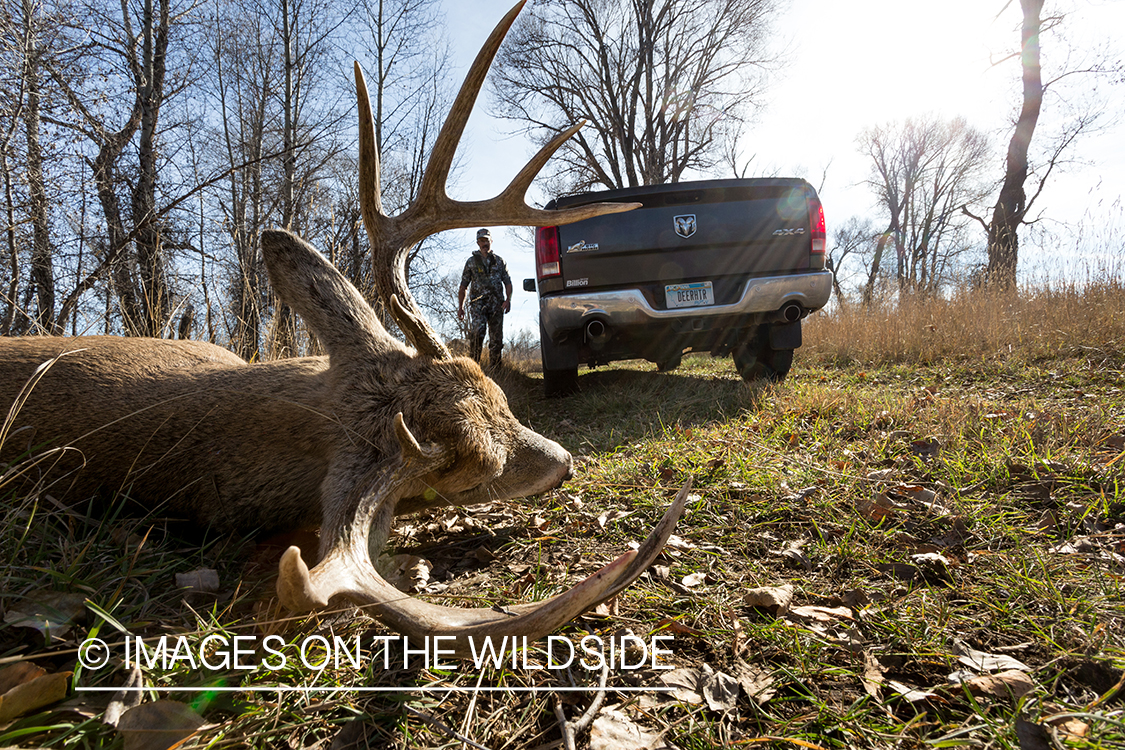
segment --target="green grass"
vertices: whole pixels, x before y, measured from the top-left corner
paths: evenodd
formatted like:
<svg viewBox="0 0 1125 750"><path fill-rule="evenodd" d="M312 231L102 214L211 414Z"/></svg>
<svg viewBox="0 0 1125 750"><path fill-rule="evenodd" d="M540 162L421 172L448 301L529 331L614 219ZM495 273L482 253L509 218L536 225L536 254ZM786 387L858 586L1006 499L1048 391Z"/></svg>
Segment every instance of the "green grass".
<svg viewBox="0 0 1125 750"><path fill-rule="evenodd" d="M911 356L843 360L810 340L785 384L757 388L739 382L729 361L690 356L670 375L635 362L579 374L580 394L549 402L540 396L538 376L509 371L500 377L517 417L566 446L578 458L575 477L555 492L520 503L399 521L409 532L391 543L431 560L443 587L426 598L463 605L544 598L570 585L643 538L686 479L694 480L693 498L675 533L680 539L609 610L574 621L562 635L671 633L674 665L735 675L747 665L773 678L769 699L741 698L726 712L620 689L660 683L652 670L610 673L608 703L677 747L1019 747L1018 721L1041 725L1065 748L1113 748L1125 744L1122 670L1125 666L1125 456L1125 404L1121 358L1108 344L1007 360L982 355L925 362ZM272 602L272 574L281 548L245 540L180 538L157 519L97 520L61 511L45 496L8 498L0 539L0 608L9 613L42 591L79 592L89 601L85 619L47 646L36 632L0 624L0 660L31 660L50 671L74 670L76 645L91 635L120 642L119 626L134 636L277 635L290 658L284 671L191 668L183 663L144 669L148 696L189 703L208 723L185 747L301 746L347 740L373 747L463 747L460 737L493 749L561 747L555 704L576 721L593 692L473 692L474 687L596 687L597 670L384 668L377 652L357 669L345 663L316 671L296 665L297 644L311 635L370 638L387 631L354 609L289 620ZM100 721L108 695L71 692L67 700L0 726L0 746L123 747L121 735ZM958 668L955 638L982 652L1012 656L1026 665L1035 689L1019 698L976 695L946 680ZM781 618L743 603L748 588L792 584L794 606L851 607L850 617L820 622ZM219 592L187 596L173 587L173 574L203 567L220 570ZM76 672L76 686L120 686L123 669ZM350 688L341 692L307 694L246 691L281 684ZM950 562L947 571L929 575L911 557L937 551ZM175 687L243 688L243 692L177 693ZM872 696L862 680L870 664L881 674ZM876 500L893 504L883 518L870 511ZM907 687L931 694L913 702L900 693ZM411 690L422 686L458 688L457 692ZM705 574L702 584L684 584L690 574ZM359 687L397 688L390 692L360 692Z"/></svg>

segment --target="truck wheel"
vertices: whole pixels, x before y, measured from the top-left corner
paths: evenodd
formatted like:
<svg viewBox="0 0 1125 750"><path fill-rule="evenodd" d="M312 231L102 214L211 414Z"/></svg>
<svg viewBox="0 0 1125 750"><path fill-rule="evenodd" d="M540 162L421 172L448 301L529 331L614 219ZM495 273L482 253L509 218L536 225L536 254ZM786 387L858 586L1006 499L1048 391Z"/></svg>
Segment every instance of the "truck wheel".
<svg viewBox="0 0 1125 750"><path fill-rule="evenodd" d="M735 348L732 353L736 369L744 381L751 382L762 380L780 382L787 376L791 368L793 359L793 349L774 350L756 337Z"/></svg>
<svg viewBox="0 0 1125 750"><path fill-rule="evenodd" d="M682 361L682 352L677 352L677 353L665 359L660 360L656 362L657 370L660 372L669 372L674 370L679 367Z"/></svg>
<svg viewBox="0 0 1125 750"><path fill-rule="evenodd" d="M557 370L543 369L544 392L547 397L556 397L569 395L577 391L577 367Z"/></svg>

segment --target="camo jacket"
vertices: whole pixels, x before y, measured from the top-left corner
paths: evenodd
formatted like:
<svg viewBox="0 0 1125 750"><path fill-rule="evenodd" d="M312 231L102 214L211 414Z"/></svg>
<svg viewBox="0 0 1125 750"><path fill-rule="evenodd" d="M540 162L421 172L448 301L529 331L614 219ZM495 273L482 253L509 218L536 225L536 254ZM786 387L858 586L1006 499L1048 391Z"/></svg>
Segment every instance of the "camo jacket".
<svg viewBox="0 0 1125 750"><path fill-rule="evenodd" d="M506 298L506 285L512 284L504 260L494 253L490 253L487 262L479 251L474 251L465 264L461 279L461 288L470 287L469 302L481 305L501 305Z"/></svg>

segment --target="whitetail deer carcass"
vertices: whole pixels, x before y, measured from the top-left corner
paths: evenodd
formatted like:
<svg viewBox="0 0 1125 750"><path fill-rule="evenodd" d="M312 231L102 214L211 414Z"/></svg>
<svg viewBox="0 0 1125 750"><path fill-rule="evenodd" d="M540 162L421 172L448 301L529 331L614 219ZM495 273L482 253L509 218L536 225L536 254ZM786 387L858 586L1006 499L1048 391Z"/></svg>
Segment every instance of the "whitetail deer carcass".
<svg viewBox="0 0 1125 750"><path fill-rule="evenodd" d="M412 346L390 336L357 290L311 246L284 230L266 231L261 239L269 277L280 298L300 314L329 355L249 364L221 348L196 342L105 337L0 339L0 406L10 414L0 433L0 459L23 478L55 480L50 491L81 498L99 490L124 491L169 515L225 530L321 528L319 562L310 572L296 547L288 548L280 563L278 594L284 605L299 612L323 607L336 595L364 605L391 627L411 637L453 636L457 654L468 654L470 638L543 635L626 587L660 552L685 505L686 487L646 541L574 588L547 601L505 608L451 609L407 597L384 581L371 563L385 545L395 514L446 504L458 505L538 494L557 486L572 473L572 457L558 444L519 424L499 387L471 360L451 357L414 302L404 280L406 250L433 232L464 227L564 223L634 207L615 204L547 212L526 205L523 197L532 179L573 129L546 145L496 198L468 203L451 200L444 190L454 152L493 57L520 6L506 15L477 57L439 135L415 203L393 218L383 213L371 110L362 73L356 68L360 118L361 209L372 248L377 290Z"/></svg>

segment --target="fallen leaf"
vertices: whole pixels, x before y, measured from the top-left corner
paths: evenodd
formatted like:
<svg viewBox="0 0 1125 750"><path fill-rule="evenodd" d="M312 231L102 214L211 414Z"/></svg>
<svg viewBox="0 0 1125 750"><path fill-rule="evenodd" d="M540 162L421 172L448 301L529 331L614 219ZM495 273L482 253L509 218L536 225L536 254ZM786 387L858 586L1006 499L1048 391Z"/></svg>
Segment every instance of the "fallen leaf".
<svg viewBox="0 0 1125 750"><path fill-rule="evenodd" d="M736 706L739 692L739 681L727 674L719 672L709 675L705 675L700 686L704 698L709 709L724 712L733 710Z"/></svg>
<svg viewBox="0 0 1125 750"><path fill-rule="evenodd" d="M813 567L812 561L801 551L806 541L793 541L788 543L782 550L769 550L770 554L776 556L783 558L791 567L802 568L807 571L811 571Z"/></svg>
<svg viewBox="0 0 1125 750"><path fill-rule="evenodd" d="M1017 716L1015 722L1015 728L1020 750L1052 750L1053 747L1049 733L1042 726L1037 723L1029 721L1023 716Z"/></svg>
<svg viewBox="0 0 1125 750"><path fill-rule="evenodd" d="M31 662L18 662L0 669L0 696L15 687L45 674L46 670Z"/></svg>
<svg viewBox="0 0 1125 750"><path fill-rule="evenodd" d="M965 685L976 694L985 694L1000 697L1018 698L1033 691L1037 685L1026 673L1016 670L1007 670L996 674L976 676L966 681Z"/></svg>
<svg viewBox="0 0 1125 750"><path fill-rule="evenodd" d="M416 555L401 554L388 557L380 558L377 564L377 570L387 582L404 593L416 591L429 581L429 575L433 567L429 561Z"/></svg>
<svg viewBox="0 0 1125 750"><path fill-rule="evenodd" d="M856 502L856 510L863 516L877 523L892 517L898 513L908 510L910 506L896 502L887 492L881 492L870 498L860 497Z"/></svg>
<svg viewBox="0 0 1125 750"><path fill-rule="evenodd" d="M745 641L745 631L739 618L734 614L733 610L729 610L728 615L732 622L732 656L738 658L743 650Z"/></svg>
<svg viewBox="0 0 1125 750"><path fill-rule="evenodd" d="M136 664L126 679L121 691L114 693L103 715L103 723L116 727L120 724L121 718L125 712L140 705L144 693L140 690L134 690L129 688L143 688L144 684L143 675L140 665Z"/></svg>
<svg viewBox="0 0 1125 750"><path fill-rule="evenodd" d="M767 611L776 616L781 616L788 612L795 588L790 583L779 587L763 587L751 589L744 595L743 602L746 606L759 608Z"/></svg>
<svg viewBox="0 0 1125 750"><path fill-rule="evenodd" d="M865 691L869 695L877 700L881 700L881 695L880 686L884 680L884 672L882 667L871 652L865 650L864 655L864 669L860 679Z"/></svg>
<svg viewBox="0 0 1125 750"><path fill-rule="evenodd" d="M163 700L138 706L128 709L121 717L117 727L124 737L124 750L167 750L193 734L204 724L204 720L189 707L179 702Z"/></svg>
<svg viewBox="0 0 1125 750"><path fill-rule="evenodd" d="M607 707L600 712L591 725L589 743L589 750L653 750L670 746L662 740L660 734L651 732L632 721L629 717L615 707Z"/></svg>
<svg viewBox="0 0 1125 750"><path fill-rule="evenodd" d="M7 690L0 697L0 724L61 700L65 697L72 672L46 673L23 672L25 679Z"/></svg>
<svg viewBox="0 0 1125 750"><path fill-rule="evenodd" d="M905 497L940 516L947 515L949 511L943 504L939 502L937 492L929 488L915 485L898 485L890 491Z"/></svg>
<svg viewBox="0 0 1125 750"><path fill-rule="evenodd" d="M701 585L705 582L707 573L698 572L684 576L681 580L681 583L684 587L689 588L697 587Z"/></svg>
<svg viewBox="0 0 1125 750"><path fill-rule="evenodd" d="M953 653L959 656L958 661L980 672L994 672L1004 670L1017 670L1028 672L1031 668L1014 658L1001 654L990 654L973 649L960 639L953 639Z"/></svg>
<svg viewBox="0 0 1125 750"><path fill-rule="evenodd" d="M736 676L743 693L758 704L762 705L769 701L777 692L773 686L775 681L773 676L767 671L739 660L736 664Z"/></svg>
<svg viewBox="0 0 1125 750"><path fill-rule="evenodd" d="M833 608L809 605L790 609L786 617L793 621L830 623L839 620L854 620L854 615L848 607L837 607Z"/></svg>
<svg viewBox="0 0 1125 750"><path fill-rule="evenodd" d="M45 636L60 637L66 634L75 623L85 616L85 595L53 591L47 591L20 601L5 614L4 621L15 627L33 628Z"/></svg>
<svg viewBox="0 0 1125 750"><path fill-rule="evenodd" d="M1051 723L1060 735L1078 738L1085 738L1089 730L1089 725L1077 718L1069 717Z"/></svg>
<svg viewBox="0 0 1125 750"><path fill-rule="evenodd" d="M664 551L674 551L679 552L697 549L695 544L678 536L673 534L669 538L665 545Z"/></svg>
<svg viewBox="0 0 1125 750"><path fill-rule="evenodd" d="M703 698L699 692L701 674L699 670L692 668L678 668L662 674L658 677L664 685L673 689L664 693L684 702L695 705L703 703Z"/></svg>
<svg viewBox="0 0 1125 750"><path fill-rule="evenodd" d="M618 597L614 596L609 600L598 604L594 610L594 614L604 617L613 617L619 615Z"/></svg>
<svg viewBox="0 0 1125 750"><path fill-rule="evenodd" d="M918 702L938 697L937 694L925 689L914 688L897 681L889 680L885 684L897 694L910 702Z"/></svg>
<svg viewBox="0 0 1125 750"><path fill-rule="evenodd" d="M617 509L611 509L611 510L598 516L597 521L600 528L604 530L608 524L632 515L636 511L624 511Z"/></svg>
<svg viewBox="0 0 1125 750"><path fill-rule="evenodd" d="M950 561L944 555L934 552L928 552L911 555L910 559L918 568L924 577L931 580L950 581L952 577L950 571Z"/></svg>
<svg viewBox="0 0 1125 750"><path fill-rule="evenodd" d="M482 563L489 563L497 559L497 555L487 548L482 546L477 548L473 553L473 558Z"/></svg>

